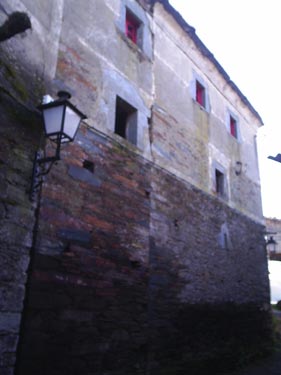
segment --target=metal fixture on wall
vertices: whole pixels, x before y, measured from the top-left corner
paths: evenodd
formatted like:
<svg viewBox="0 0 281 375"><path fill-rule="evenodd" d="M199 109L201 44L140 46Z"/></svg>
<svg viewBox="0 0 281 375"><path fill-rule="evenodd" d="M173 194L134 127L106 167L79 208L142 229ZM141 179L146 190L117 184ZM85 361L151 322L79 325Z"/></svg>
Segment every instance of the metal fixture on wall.
<svg viewBox="0 0 281 375"><path fill-rule="evenodd" d="M269 240L267 240L266 244L268 253L271 254L276 252L276 249L277 243L274 239L273 236L270 236Z"/></svg>
<svg viewBox="0 0 281 375"><path fill-rule="evenodd" d="M242 171L242 162L240 161L236 161L235 168L235 174L238 175L236 176L241 175Z"/></svg>
<svg viewBox="0 0 281 375"><path fill-rule="evenodd" d="M38 189L43 182L43 177L48 174L51 169L53 164L60 159L60 149L62 144L73 141L78 130L81 120L87 117L75 107L69 100L72 96L67 92L61 91L57 93L59 99L50 101L48 103L42 104L37 108L41 110L43 117L45 137L55 143L56 147L55 154L52 156L45 156L45 152L37 151L35 154L30 195L30 199L33 200Z"/></svg>
<svg viewBox="0 0 281 375"><path fill-rule="evenodd" d="M271 156L267 156L269 157L267 158L278 162L281 163L281 155L279 152L275 157Z"/></svg>

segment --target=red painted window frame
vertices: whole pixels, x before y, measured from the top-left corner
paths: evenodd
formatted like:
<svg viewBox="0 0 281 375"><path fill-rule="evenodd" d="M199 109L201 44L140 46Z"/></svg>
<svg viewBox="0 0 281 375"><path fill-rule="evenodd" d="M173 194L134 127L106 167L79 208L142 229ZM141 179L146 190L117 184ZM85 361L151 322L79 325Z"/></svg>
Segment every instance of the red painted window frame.
<svg viewBox="0 0 281 375"><path fill-rule="evenodd" d="M196 80L196 100L199 104L205 108L205 102L206 104L205 97L205 88L200 82Z"/></svg>
<svg viewBox="0 0 281 375"><path fill-rule="evenodd" d="M237 122L231 115L230 118L230 134L237 139Z"/></svg>
<svg viewBox="0 0 281 375"><path fill-rule="evenodd" d="M140 22L132 13L127 10L126 13L126 35L133 43L137 44L138 32L138 30L140 26Z"/></svg>

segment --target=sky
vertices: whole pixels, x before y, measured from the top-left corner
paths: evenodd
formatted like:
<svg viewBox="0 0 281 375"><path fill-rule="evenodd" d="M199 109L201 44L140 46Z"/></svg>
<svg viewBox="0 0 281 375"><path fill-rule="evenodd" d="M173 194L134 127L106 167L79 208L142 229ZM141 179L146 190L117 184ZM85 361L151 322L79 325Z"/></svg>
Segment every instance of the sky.
<svg viewBox="0 0 281 375"><path fill-rule="evenodd" d="M198 36L215 57L233 81L247 98L262 118L264 125L258 132L258 147L263 209L264 217L275 217L281 219L281 202L279 198L281 186L281 163L268 159L269 154L275 156L281 152L281 123L280 119L281 57L281 33L280 10L280 0L170 0L170 4L177 9L188 23L195 28Z"/></svg>

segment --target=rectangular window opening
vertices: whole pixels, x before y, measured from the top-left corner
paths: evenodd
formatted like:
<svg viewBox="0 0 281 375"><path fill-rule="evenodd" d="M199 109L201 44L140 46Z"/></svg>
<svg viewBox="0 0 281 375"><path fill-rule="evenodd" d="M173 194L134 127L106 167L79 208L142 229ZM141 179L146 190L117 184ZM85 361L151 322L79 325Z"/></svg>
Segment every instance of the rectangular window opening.
<svg viewBox="0 0 281 375"><path fill-rule="evenodd" d="M141 23L137 17L131 12L127 9L126 10L126 35L133 43L138 44L139 34Z"/></svg>
<svg viewBox="0 0 281 375"><path fill-rule="evenodd" d="M224 174L217 169L215 171L216 188L216 193L219 195L223 195L224 193Z"/></svg>
<svg viewBox="0 0 281 375"><path fill-rule="evenodd" d="M230 118L230 134L237 139L237 122L231 115Z"/></svg>
<svg viewBox="0 0 281 375"><path fill-rule="evenodd" d="M117 96L116 99L115 125L115 133L122 137L126 139L133 144L137 145L137 109L132 106L121 98Z"/></svg>
<svg viewBox="0 0 281 375"><path fill-rule="evenodd" d="M206 100L205 95L206 97L206 93L205 88L200 82L196 80L196 100L199 104L205 108Z"/></svg>

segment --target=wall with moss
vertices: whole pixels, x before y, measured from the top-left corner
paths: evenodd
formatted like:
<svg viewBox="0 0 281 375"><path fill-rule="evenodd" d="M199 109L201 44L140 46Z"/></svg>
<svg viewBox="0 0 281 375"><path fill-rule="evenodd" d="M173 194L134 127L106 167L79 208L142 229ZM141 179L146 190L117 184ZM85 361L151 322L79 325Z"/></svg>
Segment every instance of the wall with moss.
<svg viewBox="0 0 281 375"><path fill-rule="evenodd" d="M0 373L4 375L12 374L13 369L16 359L16 350L18 341L25 294L25 286L33 239L33 233L35 222L35 208L31 205L28 194L30 183L32 168L33 154L37 146L36 139L40 132L40 122L36 113L30 111L17 102L0 88L0 134L1 138L0 157L0 255L1 262L0 285Z"/></svg>
<svg viewBox="0 0 281 375"><path fill-rule="evenodd" d="M160 54L166 52L161 43L153 56L154 36L153 15L137 1L98 1L77 8L77 1L65 0L44 2L4 0L0 8L1 23L13 9L23 11L29 15L33 28L0 43L0 131L1 137L0 160L0 254L3 264L1 276L0 332L0 374L11 375L16 364L16 374L99 374L103 375L184 373L188 365L191 373L216 363L229 366L239 358L253 356L270 342L270 324L268 276L259 205L259 185L255 185L254 201L258 203L256 212L248 205L245 212L240 208L250 192L243 187L258 174L255 157L251 150L251 166L253 173L233 181L231 194L235 201L219 199L210 189L210 156L217 146L219 121L214 121L190 99L188 128L195 130L189 134L183 126L178 108L167 106L168 96L176 97L172 91L162 90L160 76L165 73ZM32 203L28 198L34 152L38 146L43 127L36 107L45 93L55 96L59 88L72 91L74 103L90 117L83 124L74 143L63 148L62 158L47 177L39 200ZM140 122L137 147L114 133L116 95L121 95L138 109ZM124 14L127 5L135 10L147 28L146 41L142 49L130 42L124 32ZM157 23L167 21L168 28L175 25L160 6ZM250 139L255 129L250 126L245 138ZM159 33L161 42L166 34Z"/></svg>

